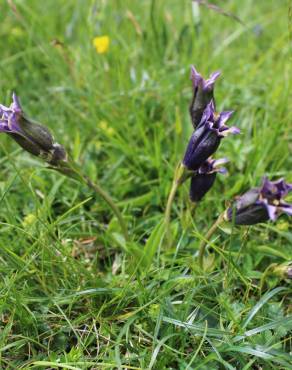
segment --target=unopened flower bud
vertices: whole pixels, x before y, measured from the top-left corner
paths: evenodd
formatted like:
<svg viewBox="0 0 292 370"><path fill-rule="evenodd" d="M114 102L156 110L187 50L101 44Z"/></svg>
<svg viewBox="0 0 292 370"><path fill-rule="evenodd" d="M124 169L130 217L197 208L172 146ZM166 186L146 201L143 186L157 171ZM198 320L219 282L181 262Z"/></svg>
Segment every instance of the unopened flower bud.
<svg viewBox="0 0 292 370"><path fill-rule="evenodd" d="M46 127L34 121L29 119L24 115L17 96L13 93L13 101L9 108L2 105L0 105L0 132L5 132L10 136L26 151L36 156L40 156L49 163L55 164L59 161L66 159L66 153L64 148L60 145L55 143L52 135Z"/></svg>
<svg viewBox="0 0 292 370"><path fill-rule="evenodd" d="M207 106L212 99L214 102L214 85L216 80L220 75L219 71L212 73L209 79L205 80L197 71L193 65L191 68L191 79L193 83L193 97L189 109L192 121L193 127L196 128L199 124L202 118L203 113Z"/></svg>
<svg viewBox="0 0 292 370"><path fill-rule="evenodd" d="M284 202L282 198L286 196L292 189L292 184L288 184L282 179L273 182L268 180L268 179L264 177L262 186L259 188L253 188L244 194L236 200L234 206L228 209L225 214L225 219L228 221L233 221L237 225L251 225L270 220L275 221L282 212L292 216L292 205Z"/></svg>

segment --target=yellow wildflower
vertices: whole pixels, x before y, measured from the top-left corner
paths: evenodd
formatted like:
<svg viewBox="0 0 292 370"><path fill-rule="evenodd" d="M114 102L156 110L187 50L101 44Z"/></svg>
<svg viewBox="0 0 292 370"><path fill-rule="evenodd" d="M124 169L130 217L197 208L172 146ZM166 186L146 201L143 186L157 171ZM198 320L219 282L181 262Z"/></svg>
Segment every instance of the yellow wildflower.
<svg viewBox="0 0 292 370"><path fill-rule="evenodd" d="M104 131L108 136L113 136L113 135L115 132L114 128L110 127L108 123L106 121L102 120L101 122L100 120L99 126L103 132Z"/></svg>
<svg viewBox="0 0 292 370"><path fill-rule="evenodd" d="M31 214L26 215L23 220L22 223L23 227L26 228L30 227L31 226L35 223L37 219L35 215L30 213Z"/></svg>
<svg viewBox="0 0 292 370"><path fill-rule="evenodd" d="M97 53L102 54L107 52L109 48L110 38L107 36L101 36L99 37L95 37L93 40L93 44L97 52Z"/></svg>

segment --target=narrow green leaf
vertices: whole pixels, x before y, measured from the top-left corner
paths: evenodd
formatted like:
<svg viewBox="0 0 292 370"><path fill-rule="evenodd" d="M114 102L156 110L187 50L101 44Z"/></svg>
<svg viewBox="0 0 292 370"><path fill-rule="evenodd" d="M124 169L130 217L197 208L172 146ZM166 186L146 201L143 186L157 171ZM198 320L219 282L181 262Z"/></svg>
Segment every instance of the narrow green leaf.
<svg viewBox="0 0 292 370"><path fill-rule="evenodd" d="M281 291L286 290L286 288L282 287L277 287L271 291L266 293L253 308L250 312L248 316L243 324L242 328L246 328L248 324L256 314L262 307L265 303L275 295Z"/></svg>
<svg viewBox="0 0 292 370"><path fill-rule="evenodd" d="M27 340L25 339L22 339L18 340L8 344L7 345L0 348L0 352L4 352L11 348L16 347L19 349L21 347L27 343Z"/></svg>
<svg viewBox="0 0 292 370"><path fill-rule="evenodd" d="M265 246L258 246L260 247L255 247L254 250L263 254L266 255L274 256L279 257L287 261L290 260L290 257L288 253L286 254L279 250L271 247Z"/></svg>
<svg viewBox="0 0 292 370"><path fill-rule="evenodd" d="M83 370L79 367L74 367L70 365L63 363L56 362L42 361L36 361L32 363L30 367L34 367L39 366L49 368L47 367L52 367L57 369L60 368L72 370Z"/></svg>
<svg viewBox="0 0 292 370"><path fill-rule="evenodd" d="M167 317L163 316L163 321L166 322L191 330L197 331L196 335L203 336L205 331L205 326L191 324ZM223 337L225 335L231 335L232 333L225 331L217 329L208 328L207 336Z"/></svg>
<svg viewBox="0 0 292 370"><path fill-rule="evenodd" d="M141 266L143 266L144 271L149 269L153 260L154 257L162 241L165 230L165 224L163 219L153 230L143 249L143 256L141 262Z"/></svg>
<svg viewBox="0 0 292 370"><path fill-rule="evenodd" d="M280 326L285 326L286 330L292 329L292 316L284 318L283 318L264 325L258 327L245 332L244 334L240 336L236 336L233 340L233 344L234 343L246 338L257 334L263 332L267 330L274 329Z"/></svg>
<svg viewBox="0 0 292 370"><path fill-rule="evenodd" d="M272 354L270 353L268 349L262 347L254 348L247 346L239 347L241 346L230 346L225 350L227 351L243 353L255 356L256 357L266 360L270 360L282 365L286 366L287 369L291 369L291 367L289 363L283 359L280 358L279 355L276 357Z"/></svg>

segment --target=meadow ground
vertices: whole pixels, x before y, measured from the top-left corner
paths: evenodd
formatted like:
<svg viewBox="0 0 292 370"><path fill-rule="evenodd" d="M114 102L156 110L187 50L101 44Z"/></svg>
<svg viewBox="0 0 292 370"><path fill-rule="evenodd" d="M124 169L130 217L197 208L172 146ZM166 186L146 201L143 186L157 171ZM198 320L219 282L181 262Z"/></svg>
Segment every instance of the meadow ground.
<svg viewBox="0 0 292 370"><path fill-rule="evenodd" d="M129 226L131 242L124 243L117 220L104 202L85 187L50 170L39 160L22 151L8 136L1 134L0 213L0 369L245 369L291 369L291 333L292 323L289 281L268 273L260 290L260 282L264 272L271 264L282 264L291 260L291 235L287 216L283 216L276 222L241 228L224 226L213 239L204 270L198 268L198 245L227 203L237 195L259 183L264 173L272 179L284 177L291 182L291 152L288 145L292 119L291 102L292 23L289 19L289 2L234 0L215 3L241 18L243 24L203 6L195 15L189 0L129 0L117 1L62 0L54 1L24 0L1 1L1 11L0 88L1 103L9 104L12 91L17 92L28 115L47 125L92 179L97 179L118 203ZM191 63L205 76L220 68L222 75L216 84L217 108L236 110L232 123L241 128L241 135L225 140L216 155L229 157L228 175L219 177L212 189L194 211L190 209L187 184L179 190L172 211L173 244L168 250L161 243L160 225L176 164L182 157L192 129L188 112L192 91L189 79ZM107 35L111 41L106 53L97 53L91 40L100 35Z"/></svg>

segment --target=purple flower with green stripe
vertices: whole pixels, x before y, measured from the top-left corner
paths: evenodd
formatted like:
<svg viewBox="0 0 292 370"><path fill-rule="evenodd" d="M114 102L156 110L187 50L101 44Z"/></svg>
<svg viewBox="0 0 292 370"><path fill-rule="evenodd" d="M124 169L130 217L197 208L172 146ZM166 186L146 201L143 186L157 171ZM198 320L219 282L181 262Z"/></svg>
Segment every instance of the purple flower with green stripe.
<svg viewBox="0 0 292 370"><path fill-rule="evenodd" d="M203 113L210 101L213 100L215 105L214 96L214 88L215 82L220 75L219 71L215 72L210 75L209 79L205 80L197 71L193 65L191 68L191 79L193 83L193 97L189 109L193 126L195 129L202 119Z"/></svg>
<svg viewBox="0 0 292 370"><path fill-rule="evenodd" d="M275 221L279 215L285 213L291 216L292 214L292 204L287 203L283 199L292 189L292 185L285 182L283 178L276 181L269 181L267 177L265 177L260 188L254 188L248 191L236 200L234 205L227 210L225 215L225 219L233 222L237 225L251 225L270 220Z"/></svg>
<svg viewBox="0 0 292 370"><path fill-rule="evenodd" d="M186 150L183 161L183 165L190 171L196 171L218 148L222 138L226 137L229 134L237 134L241 131L235 127L229 127L225 124L230 118L233 112L229 111L222 112L218 114L215 111L213 100L207 105L207 106L203 114L201 121L191 137Z"/></svg>
<svg viewBox="0 0 292 370"><path fill-rule="evenodd" d="M55 143L52 135L46 127L26 117L21 107L18 97L13 93L11 106L7 107L0 104L0 132L4 132L14 139L23 149L36 156L40 156L41 157L51 164L55 164L59 161L66 160L66 153L64 148L60 144Z"/></svg>
<svg viewBox="0 0 292 370"><path fill-rule="evenodd" d="M216 178L218 172L224 174L228 171L220 165L227 163L229 159L225 158L217 160L210 158L204 162L198 170L196 174L191 178L190 193L190 198L192 202L199 202L212 187Z"/></svg>

